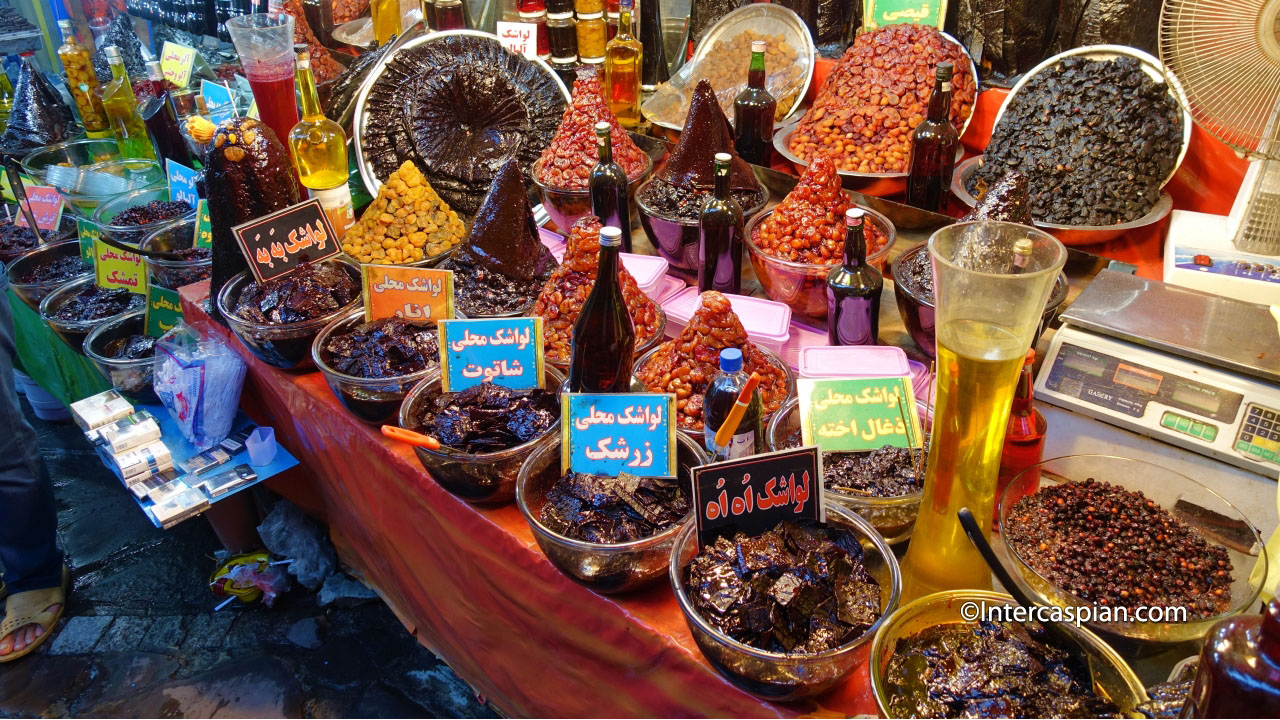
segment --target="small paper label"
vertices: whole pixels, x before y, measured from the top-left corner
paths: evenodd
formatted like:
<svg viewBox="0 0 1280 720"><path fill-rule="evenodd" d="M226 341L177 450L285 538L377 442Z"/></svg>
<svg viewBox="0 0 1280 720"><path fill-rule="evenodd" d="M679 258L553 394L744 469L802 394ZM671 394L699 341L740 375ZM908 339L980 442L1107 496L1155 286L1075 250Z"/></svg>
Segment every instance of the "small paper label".
<svg viewBox="0 0 1280 720"><path fill-rule="evenodd" d="M719 536L731 537L738 532L755 536L775 527L780 521L809 519L825 522L824 494L820 451L818 447L809 446L706 465L693 469L693 497L699 545L711 544Z"/></svg>
<svg viewBox="0 0 1280 720"><path fill-rule="evenodd" d="M941 28L946 15L947 0L864 0L863 29L873 29L889 25L908 23L914 23Z"/></svg>
<svg viewBox="0 0 1280 720"><path fill-rule="evenodd" d="M234 227L232 231L256 280L263 282L282 277L294 271L304 263L321 261L341 253L332 228L318 201L311 199Z"/></svg>
<svg viewBox="0 0 1280 720"><path fill-rule="evenodd" d="M94 263L96 258L95 251L97 242L101 236L101 232L98 226L89 220L81 218L77 218L77 231L82 259L87 263Z"/></svg>
<svg viewBox="0 0 1280 720"><path fill-rule="evenodd" d="M189 83L197 53L196 49L168 41L164 41L161 52L161 67L164 77L179 88L185 88Z"/></svg>
<svg viewBox="0 0 1280 720"><path fill-rule="evenodd" d="M50 186L24 185L27 202L38 228L43 231L56 231L60 226L64 205L63 199L56 188ZM19 226L24 227L28 225L25 215L20 208L14 223Z"/></svg>
<svg viewBox="0 0 1280 720"><path fill-rule="evenodd" d="M132 292L145 295L147 290L146 269L142 256L135 253L126 252L109 245L100 238L94 242L96 283L103 288L123 288Z"/></svg>
<svg viewBox="0 0 1280 720"><path fill-rule="evenodd" d="M676 400L673 394L638 393L616 394L596 394L562 393L562 468L568 471L613 476L626 472L632 475L648 477L676 477L676 428L671 419L675 416Z"/></svg>
<svg viewBox="0 0 1280 720"><path fill-rule="evenodd" d="M147 335L159 338L171 329L183 319L180 298L177 291L157 286L148 286L147 291L147 302L145 316L145 331Z"/></svg>
<svg viewBox="0 0 1280 720"><path fill-rule="evenodd" d="M454 318L453 271L393 265L377 265L367 264L362 266L362 281L366 322L389 317L397 317L412 321L435 321Z"/></svg>
<svg viewBox="0 0 1280 720"><path fill-rule="evenodd" d="M207 200L201 199L197 201L196 222L194 232L193 247L212 248L212 239L211 222Z"/></svg>
<svg viewBox="0 0 1280 720"><path fill-rule="evenodd" d="M905 377L883 378L802 379L797 382L803 443L820 445L825 452L850 452L874 450L886 445L918 449L924 445L911 383Z"/></svg>
<svg viewBox="0 0 1280 720"><path fill-rule="evenodd" d="M193 169L172 160L166 160L166 167L170 196L170 200L175 202L182 201L193 207L197 204L199 197L197 187L198 172Z"/></svg>
<svg viewBox="0 0 1280 720"><path fill-rule="evenodd" d="M487 381L515 389L543 387L543 334L541 317L528 318L502 318L467 320L439 320L440 356L443 392L458 392Z"/></svg>
<svg viewBox="0 0 1280 720"><path fill-rule="evenodd" d="M514 53L531 59L537 57L537 48L536 44L537 24L528 23L497 21L496 33L502 46Z"/></svg>

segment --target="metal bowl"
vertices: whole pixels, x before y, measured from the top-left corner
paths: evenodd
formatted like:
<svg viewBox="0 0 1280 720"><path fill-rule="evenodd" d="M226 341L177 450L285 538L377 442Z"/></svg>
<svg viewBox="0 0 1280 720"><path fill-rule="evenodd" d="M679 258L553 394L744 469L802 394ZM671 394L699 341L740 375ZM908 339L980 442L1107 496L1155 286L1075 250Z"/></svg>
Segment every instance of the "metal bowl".
<svg viewBox="0 0 1280 720"><path fill-rule="evenodd" d="M1105 226L1065 225L1035 221L1034 226L1050 233L1065 245L1072 246L1085 246L1106 242L1117 238L1128 232L1150 226L1160 222L1170 213L1173 207L1173 202L1170 194L1162 192L1160 198L1146 215L1127 223ZM952 179L951 192L971 209L977 205L977 200L967 189L968 179L980 168L985 156L977 156L964 161L957 166Z"/></svg>

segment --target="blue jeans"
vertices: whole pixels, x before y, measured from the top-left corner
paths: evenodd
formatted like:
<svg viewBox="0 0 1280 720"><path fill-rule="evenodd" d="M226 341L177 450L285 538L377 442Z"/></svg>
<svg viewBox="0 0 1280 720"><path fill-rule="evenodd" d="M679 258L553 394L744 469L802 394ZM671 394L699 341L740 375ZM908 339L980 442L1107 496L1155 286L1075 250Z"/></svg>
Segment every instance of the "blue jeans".
<svg viewBox="0 0 1280 720"><path fill-rule="evenodd" d="M34 431L22 413L14 385L13 363L15 355L14 329L6 277L0 271L0 563L5 581L11 593L58 586L61 581L62 556L56 545L56 513L48 474L41 456Z"/></svg>

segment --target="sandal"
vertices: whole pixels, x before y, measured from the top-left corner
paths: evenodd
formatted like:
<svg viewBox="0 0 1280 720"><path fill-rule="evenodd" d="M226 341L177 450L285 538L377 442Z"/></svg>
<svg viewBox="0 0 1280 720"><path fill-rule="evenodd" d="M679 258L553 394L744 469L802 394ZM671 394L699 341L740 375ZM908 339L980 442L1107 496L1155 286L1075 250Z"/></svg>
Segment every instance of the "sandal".
<svg viewBox="0 0 1280 720"><path fill-rule="evenodd" d="M33 642L21 650L0 657L0 663L6 663L22 658L35 650L53 634L65 610L70 578L68 570L64 565L62 576L62 585L55 587L16 593L8 598L4 619L0 624L0 638L4 638L30 623L40 625L44 630ZM56 612L47 612L47 608L55 604L60 606Z"/></svg>

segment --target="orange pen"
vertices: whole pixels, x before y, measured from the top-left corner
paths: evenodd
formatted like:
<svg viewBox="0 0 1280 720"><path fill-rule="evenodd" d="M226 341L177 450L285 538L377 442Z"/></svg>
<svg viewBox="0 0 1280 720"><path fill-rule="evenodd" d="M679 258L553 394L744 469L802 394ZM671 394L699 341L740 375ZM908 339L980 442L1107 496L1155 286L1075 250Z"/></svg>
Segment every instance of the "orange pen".
<svg viewBox="0 0 1280 720"><path fill-rule="evenodd" d="M440 449L441 445L436 438L396 426L381 425L381 433L388 438L414 446L435 450Z"/></svg>

